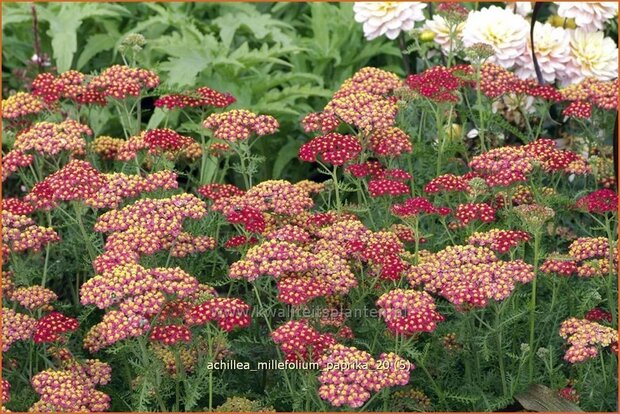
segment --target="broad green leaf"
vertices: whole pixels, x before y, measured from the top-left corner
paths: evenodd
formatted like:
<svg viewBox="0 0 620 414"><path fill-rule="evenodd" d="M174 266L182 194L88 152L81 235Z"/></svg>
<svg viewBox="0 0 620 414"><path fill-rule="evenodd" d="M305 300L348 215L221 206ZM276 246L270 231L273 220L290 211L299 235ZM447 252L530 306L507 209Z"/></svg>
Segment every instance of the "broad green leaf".
<svg viewBox="0 0 620 414"><path fill-rule="evenodd" d="M295 141L290 141L281 148L277 155L273 166L272 175L274 177L280 177L283 170L291 161L297 157L300 148L302 144L302 141L294 140Z"/></svg>
<svg viewBox="0 0 620 414"><path fill-rule="evenodd" d="M52 48L57 67L59 72L63 72L70 69L73 61L74 55L77 49L77 37L78 31L83 21L88 18L105 16L117 19L128 13L126 9L119 5L114 5L102 3L63 3L61 4L49 4L46 8L41 8L39 14L41 18L49 23L49 29L47 32L51 39Z"/></svg>
<svg viewBox="0 0 620 414"><path fill-rule="evenodd" d="M160 108L155 108L147 125L146 129L154 129L158 127L165 118L166 117L166 113Z"/></svg>
<svg viewBox="0 0 620 414"><path fill-rule="evenodd" d="M87 42L78 59L76 67L79 70L85 66L93 57L102 52L113 49L115 46L118 38L109 34L96 34L89 37Z"/></svg>
<svg viewBox="0 0 620 414"><path fill-rule="evenodd" d="M30 4L18 3L2 3L2 25L3 29L6 25L31 21L32 17L31 7Z"/></svg>

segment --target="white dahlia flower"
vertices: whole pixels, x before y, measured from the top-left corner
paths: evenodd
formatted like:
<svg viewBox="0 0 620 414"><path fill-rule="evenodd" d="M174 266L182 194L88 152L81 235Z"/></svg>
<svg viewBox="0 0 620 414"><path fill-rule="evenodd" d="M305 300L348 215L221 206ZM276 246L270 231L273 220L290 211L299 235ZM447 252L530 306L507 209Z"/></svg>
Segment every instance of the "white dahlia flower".
<svg viewBox="0 0 620 414"><path fill-rule="evenodd" d="M560 80L563 85L578 82L588 77L593 77L603 81L608 81L618 77L618 48L613 39L609 37L605 37L603 32L590 32L579 28L574 30L568 30L571 32L569 43L570 59L566 71Z"/></svg>
<svg viewBox="0 0 620 414"><path fill-rule="evenodd" d="M355 13L355 20L363 25L364 34L367 39L371 40L383 35L391 39L395 39L403 31L407 31L413 29L415 22L425 20L423 10L427 4L420 2L355 2L353 9Z"/></svg>
<svg viewBox="0 0 620 414"><path fill-rule="evenodd" d="M503 2L506 4L505 8L509 10L524 17L528 16L533 11L532 2L515 1L517 2Z"/></svg>
<svg viewBox="0 0 620 414"><path fill-rule="evenodd" d="M591 31L602 30L606 21L617 15L618 11L618 2L558 2L558 15L564 18L573 18L577 27L587 31Z"/></svg>
<svg viewBox="0 0 620 414"><path fill-rule="evenodd" d="M568 31L560 27L555 27L547 23L536 22L534 33L534 46L537 59L543 78L545 82L552 83L566 71L566 66L571 59L569 45L570 39ZM536 79L536 75L531 50L531 46L528 35L527 47L526 51L517 62L516 74L523 79Z"/></svg>
<svg viewBox="0 0 620 414"><path fill-rule="evenodd" d="M438 14L434 14L433 19L426 21L424 28L431 31L435 36L433 40L439 45L444 53L449 53L450 49L455 47L457 42L456 39L461 39L463 29L465 26L465 22L458 23L454 29L455 39L451 41L450 36L450 26L444 17Z"/></svg>
<svg viewBox="0 0 620 414"><path fill-rule="evenodd" d="M506 68L511 68L515 63L526 51L527 44L529 37L529 24L522 16L515 14L508 10L496 6L493 6L470 13L463 29L462 38L464 45L468 47L478 43L482 43L490 45L494 50L495 54L487 61L497 64Z"/></svg>

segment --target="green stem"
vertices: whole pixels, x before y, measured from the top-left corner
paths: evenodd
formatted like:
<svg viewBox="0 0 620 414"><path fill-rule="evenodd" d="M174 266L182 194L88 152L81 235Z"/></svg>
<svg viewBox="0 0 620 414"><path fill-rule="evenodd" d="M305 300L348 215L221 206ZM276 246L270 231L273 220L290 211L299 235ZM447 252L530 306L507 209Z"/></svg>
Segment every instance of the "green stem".
<svg viewBox="0 0 620 414"><path fill-rule="evenodd" d="M535 320L537 292L537 278L538 264L540 252L540 246L541 232L539 230L534 233L534 278L532 282L532 289L530 301L529 326L529 376L528 376L530 384L533 380L534 366L534 359L535 351L534 347L535 329Z"/></svg>
<svg viewBox="0 0 620 414"><path fill-rule="evenodd" d="M503 334L501 326L501 316L503 308L503 304L499 306L496 305L496 311L495 328L498 332L497 337L497 348L499 364L502 386L503 397L508 397L508 389L506 380L504 355L502 342Z"/></svg>

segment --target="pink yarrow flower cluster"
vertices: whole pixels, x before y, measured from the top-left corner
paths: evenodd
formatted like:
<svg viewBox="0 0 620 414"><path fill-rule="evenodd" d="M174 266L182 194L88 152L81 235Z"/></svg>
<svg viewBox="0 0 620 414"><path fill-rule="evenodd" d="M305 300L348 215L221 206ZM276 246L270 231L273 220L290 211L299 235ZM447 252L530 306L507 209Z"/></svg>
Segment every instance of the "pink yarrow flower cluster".
<svg viewBox="0 0 620 414"><path fill-rule="evenodd" d="M410 371L416 368L413 364L393 353L381 354L377 360L369 354L354 347L348 347L340 344L336 344L327 349L326 354L318 361L322 368L318 379L321 384L318 391L321 398L328 401L333 406L338 407L346 405L352 408L359 408L370 398L372 392L378 392L385 388L400 385L405 385L409 382Z"/></svg>

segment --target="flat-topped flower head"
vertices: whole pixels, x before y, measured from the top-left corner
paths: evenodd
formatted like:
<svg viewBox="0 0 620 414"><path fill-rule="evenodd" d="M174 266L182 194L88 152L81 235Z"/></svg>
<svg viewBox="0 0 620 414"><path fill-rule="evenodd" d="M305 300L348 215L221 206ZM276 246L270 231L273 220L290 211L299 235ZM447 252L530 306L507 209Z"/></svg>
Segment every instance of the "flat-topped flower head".
<svg viewBox="0 0 620 414"><path fill-rule="evenodd" d="M105 176L95 169L92 165L85 161L77 160L72 160L61 169L48 176L42 181L38 182L24 199L30 202L39 209L49 209L55 207L58 203L79 200L84 201L95 196L100 188L105 185Z"/></svg>
<svg viewBox="0 0 620 414"><path fill-rule="evenodd" d="M41 308L47 308L50 303L55 301L59 298L54 292L49 289L36 285L16 288L11 294L11 299L17 302L25 308L31 311Z"/></svg>
<svg viewBox="0 0 620 414"><path fill-rule="evenodd" d="M517 283L527 283L534 278L533 267L520 260L504 262L499 260L491 249L486 247L466 246L457 245L448 247L434 254L422 256L419 264L410 268L407 273L407 278L412 286L423 284L425 290L442 296L461 309L486 306L489 300L501 301L508 297L515 288Z"/></svg>
<svg viewBox="0 0 620 414"><path fill-rule="evenodd" d="M196 190L199 194L206 198L206 199L216 201L220 199L227 198L235 196L241 196L246 192L232 184L224 184L214 183L212 184L207 184L200 187Z"/></svg>
<svg viewBox="0 0 620 414"><path fill-rule="evenodd" d="M461 226L465 226L474 221L478 220L484 223L490 223L496 220L495 212L496 214L496 209L487 203L466 203L464 204L459 204L455 211L455 216Z"/></svg>
<svg viewBox="0 0 620 414"><path fill-rule="evenodd" d="M599 189L581 198L576 202L576 206L578 209L586 211L593 214L604 214L610 212L616 212L618 209L618 195L613 190L607 189Z"/></svg>
<svg viewBox="0 0 620 414"><path fill-rule="evenodd" d="M453 192L468 192L470 188L468 181L462 177L451 174L445 174L434 178L426 184L424 188L424 192L431 194Z"/></svg>
<svg viewBox="0 0 620 414"><path fill-rule="evenodd" d="M448 102L457 103L460 99L458 91L464 84L462 79L454 75L451 69L440 66L435 66L419 74L409 75L406 82L407 86L422 96L436 102Z"/></svg>
<svg viewBox="0 0 620 414"><path fill-rule="evenodd" d="M74 155L84 154L86 142L83 136L88 136L92 135L92 131L88 127L73 120L67 120L61 123L43 122L39 122L16 136L13 150L25 152L32 152L42 155L56 155L61 152L66 151Z"/></svg>
<svg viewBox="0 0 620 414"><path fill-rule="evenodd" d="M376 155L381 156L396 157L401 155L404 153L410 153L412 150L412 145L410 141L410 137L403 131L401 129L394 127L374 131L369 138L369 147Z"/></svg>
<svg viewBox="0 0 620 414"><path fill-rule="evenodd" d="M555 274L561 276L571 276L577 272L577 264L575 260L570 256L564 256L556 254L548 256L540 267L540 271L544 273L551 274Z"/></svg>
<svg viewBox="0 0 620 414"><path fill-rule="evenodd" d="M485 233L477 232L471 235L468 240L468 243L479 246L486 246L498 253L507 253L513 248L524 242L529 241L530 237L528 233L520 230L509 230L493 229Z"/></svg>
<svg viewBox="0 0 620 414"><path fill-rule="evenodd" d="M305 132L308 133L318 131L324 134L335 131L342 122L333 114L321 112L315 112L307 115L302 119L301 124L303 127Z"/></svg>
<svg viewBox="0 0 620 414"><path fill-rule="evenodd" d="M391 98L386 98L382 96L361 91L350 93L340 97L333 98L325 107L325 112L333 115L363 132L368 133L374 130L393 127L397 112L397 107L396 100Z"/></svg>
<svg viewBox="0 0 620 414"><path fill-rule="evenodd" d="M32 337L36 329L37 320L25 314L16 312L10 308L4 307L2 309L2 348L3 352L7 352L15 341L25 341Z"/></svg>
<svg viewBox="0 0 620 414"><path fill-rule="evenodd" d="M93 77L88 85L103 94L104 96L120 100L130 97L135 97L145 90L154 88L158 86L160 82L159 77L153 72L147 69L137 68L120 65L114 65L107 68L100 74Z"/></svg>
<svg viewBox="0 0 620 414"><path fill-rule="evenodd" d="M414 217L423 214L441 214L440 209L434 205L425 197L414 197L406 200L402 203L394 204L391 209L392 214L402 218Z"/></svg>
<svg viewBox="0 0 620 414"><path fill-rule="evenodd" d="M610 346L615 341L617 341L618 335L617 331L610 327L604 326L586 319L579 319L574 317L563 321L560 327L560 336L566 340L569 346L563 358L568 362L572 364L578 363L598 356L599 348Z"/></svg>
<svg viewBox="0 0 620 414"><path fill-rule="evenodd" d="M224 331L229 332L237 328L244 328L250 325L251 321L250 310L250 306L238 298L218 298L217 297L208 300L192 308L185 316L185 321L191 325L201 325L211 321L215 322Z"/></svg>
<svg viewBox="0 0 620 414"><path fill-rule="evenodd" d="M203 127L212 130L216 138L232 142L247 140L253 135L262 136L275 133L279 127L279 123L273 117L266 115L258 115L250 111L234 109L226 112L211 115L203 121Z"/></svg>
<svg viewBox="0 0 620 414"><path fill-rule="evenodd" d="M95 389L97 385L105 385L111 380L111 369L109 365L98 360L87 360L82 363L71 361L60 369L49 369L40 372L32 377L31 382L33 388L40 398L29 410L35 412L65 412L86 411L99 412L108 410L110 406L110 397L102 392Z"/></svg>
<svg viewBox="0 0 620 414"><path fill-rule="evenodd" d="M179 325L166 325L164 326L155 326L152 330L150 336L150 340L154 341L158 341L166 345L171 345L175 344L179 342L183 342L188 343L191 339L191 332L188 327Z"/></svg>
<svg viewBox="0 0 620 414"><path fill-rule="evenodd" d="M380 179L373 179L368 182L368 190L371 197L391 196L394 197L409 194L410 190L408 185L399 180L379 178Z"/></svg>
<svg viewBox="0 0 620 414"><path fill-rule="evenodd" d="M186 107L192 108L201 107L208 107L223 108L232 104L237 101L233 96L227 93L223 93L207 87L200 87L193 91L189 91L179 94L173 94L161 96L155 101L154 105L161 108L172 109L177 108L182 109Z"/></svg>
<svg viewBox="0 0 620 414"><path fill-rule="evenodd" d="M45 109L45 103L38 97L26 92L19 92L12 95L7 98L2 100L2 118L13 120L30 115L35 115L41 112Z"/></svg>
<svg viewBox="0 0 620 414"><path fill-rule="evenodd" d="M385 320L388 330L395 334L411 335L421 332L431 332L435 330L438 322L444 321L444 317L436 311L435 303L432 297L426 292L411 290L395 289L381 296L377 301L377 305L380 309L379 314Z"/></svg>
<svg viewBox="0 0 620 414"><path fill-rule="evenodd" d="M402 86L402 80L395 74L379 68L371 67L364 67L355 73L352 77L345 80L339 89L334 95L334 97L343 96L350 93L362 91L377 95L386 95L392 92L396 89Z"/></svg>
<svg viewBox="0 0 620 414"><path fill-rule="evenodd" d="M59 236L53 228L38 226L35 224L34 220L25 215L15 214L9 211L2 209L2 232L3 246L7 251L14 252L23 252L27 250L36 251L40 250L49 243L56 242L60 240Z"/></svg>
<svg viewBox="0 0 620 414"><path fill-rule="evenodd" d="M353 347L347 347L341 344L336 344L329 347L319 361L321 372L318 379L321 384L318 391L321 398L328 401L332 406L338 407L346 405L352 408L359 408L370 398L372 392L378 392L385 388L400 385L406 385L409 381L411 371L415 368L413 364L393 353L382 354L376 359L366 352Z"/></svg>
<svg viewBox="0 0 620 414"><path fill-rule="evenodd" d="M20 169L26 167L30 166L34 161L34 155L25 153L22 151L12 150L2 157L2 181L4 182L7 178Z"/></svg>
<svg viewBox="0 0 620 414"><path fill-rule="evenodd" d="M74 318L66 316L58 312L54 311L37 320L36 329L33 336L34 343L54 342L60 339L60 335L77 330L79 326L78 320Z"/></svg>
<svg viewBox="0 0 620 414"><path fill-rule="evenodd" d="M311 162L322 161L328 164L340 166L357 157L362 150L361 142L354 136L341 134L332 132L325 135L319 136L314 138L310 141L302 145L299 151L299 157L302 161Z"/></svg>
<svg viewBox="0 0 620 414"><path fill-rule="evenodd" d="M328 334L322 334L310 326L306 320L293 320L285 323L274 330L271 335L273 340L280 348L284 354L287 361L304 361L308 360L317 361L322 355L325 350L336 342L332 335Z"/></svg>

